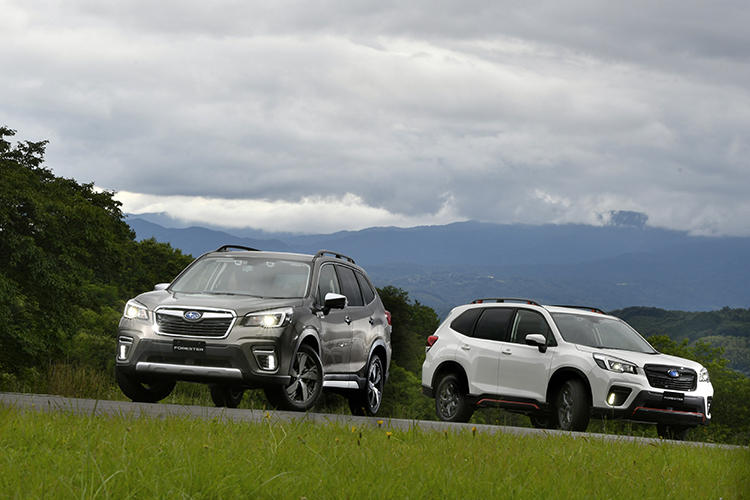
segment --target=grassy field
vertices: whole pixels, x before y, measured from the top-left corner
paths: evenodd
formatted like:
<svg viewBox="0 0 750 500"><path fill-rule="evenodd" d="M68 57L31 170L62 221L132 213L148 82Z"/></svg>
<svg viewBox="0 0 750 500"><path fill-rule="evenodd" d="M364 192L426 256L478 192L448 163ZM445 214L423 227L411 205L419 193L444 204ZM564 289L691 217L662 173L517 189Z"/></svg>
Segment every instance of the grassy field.
<svg viewBox="0 0 750 500"><path fill-rule="evenodd" d="M746 449L721 449L660 443L642 444L567 437L496 435L389 430L386 420L380 428L355 428L307 423L238 423L180 418L155 419L122 417L90 417L59 413L26 412L0 407L0 498L496 498L748 498L750 491L750 451Z"/></svg>

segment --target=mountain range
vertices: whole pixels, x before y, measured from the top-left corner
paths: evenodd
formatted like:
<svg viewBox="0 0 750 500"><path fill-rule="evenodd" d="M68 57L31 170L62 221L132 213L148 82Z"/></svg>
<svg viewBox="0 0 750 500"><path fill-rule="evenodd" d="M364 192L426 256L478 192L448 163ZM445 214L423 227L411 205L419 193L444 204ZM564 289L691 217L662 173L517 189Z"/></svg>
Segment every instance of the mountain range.
<svg viewBox="0 0 750 500"><path fill-rule="evenodd" d="M645 306L694 311L714 310L725 307L750 307L750 237L695 237L684 232L650 227L644 224L578 225L506 225L471 221L442 225L406 228L380 227L324 234L271 233L250 229L239 230L201 227L181 227L164 214L139 214L125 218L139 239L154 238L195 256L225 244L236 244L267 250L313 253L320 249L329 249L351 256L366 269L376 286L393 285L407 290L411 297L433 308L443 317L453 306L481 297L526 297L548 304L585 304L609 310L633 306Z"/></svg>

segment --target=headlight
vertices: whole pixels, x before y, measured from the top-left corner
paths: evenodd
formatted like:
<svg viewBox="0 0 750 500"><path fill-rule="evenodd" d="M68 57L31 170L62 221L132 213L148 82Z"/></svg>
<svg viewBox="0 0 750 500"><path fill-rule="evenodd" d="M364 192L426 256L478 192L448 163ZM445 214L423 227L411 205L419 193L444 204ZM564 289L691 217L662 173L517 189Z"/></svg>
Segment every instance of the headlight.
<svg viewBox="0 0 750 500"><path fill-rule="evenodd" d="M246 315L243 320L243 326L256 327L272 328L286 326L291 322L293 312L293 308L285 308L280 309L251 313Z"/></svg>
<svg viewBox="0 0 750 500"><path fill-rule="evenodd" d="M624 373L637 374L637 366L626 361L598 354L594 354L593 357L598 366L603 369L619 373Z"/></svg>
<svg viewBox="0 0 750 500"><path fill-rule="evenodd" d="M137 319L148 320L149 316L148 309L144 306L132 300L128 301L125 307L123 315L129 319Z"/></svg>
<svg viewBox="0 0 750 500"><path fill-rule="evenodd" d="M699 373L699 377L698 378L699 382L708 382L710 381L708 372L706 368L702 367Z"/></svg>

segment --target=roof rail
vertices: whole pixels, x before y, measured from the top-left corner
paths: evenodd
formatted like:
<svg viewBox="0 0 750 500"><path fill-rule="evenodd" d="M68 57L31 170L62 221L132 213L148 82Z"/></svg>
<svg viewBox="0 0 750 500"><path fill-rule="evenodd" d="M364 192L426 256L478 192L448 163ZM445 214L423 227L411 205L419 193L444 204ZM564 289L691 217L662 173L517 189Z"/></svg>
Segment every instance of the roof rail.
<svg viewBox="0 0 750 500"><path fill-rule="evenodd" d="M330 255L334 256L337 258L346 260L353 264L355 264L355 262L352 258L337 252L329 251L330 250L321 249L315 254L314 258L318 258L323 256L327 254Z"/></svg>
<svg viewBox="0 0 750 500"><path fill-rule="evenodd" d="M561 307L579 309L602 314L607 314L606 312L596 307L587 306L573 305L559 305L555 304L557 305L552 305L549 307Z"/></svg>
<svg viewBox="0 0 750 500"><path fill-rule="evenodd" d="M479 304L487 302L503 303L506 302L519 302L528 304L532 305L541 306L537 302L530 299L522 298L496 298L484 298L476 299L471 302L473 304Z"/></svg>
<svg viewBox="0 0 750 500"><path fill-rule="evenodd" d="M228 249L237 249L249 251L261 251L259 249L238 245L224 245L214 251L217 252L225 252L230 250Z"/></svg>

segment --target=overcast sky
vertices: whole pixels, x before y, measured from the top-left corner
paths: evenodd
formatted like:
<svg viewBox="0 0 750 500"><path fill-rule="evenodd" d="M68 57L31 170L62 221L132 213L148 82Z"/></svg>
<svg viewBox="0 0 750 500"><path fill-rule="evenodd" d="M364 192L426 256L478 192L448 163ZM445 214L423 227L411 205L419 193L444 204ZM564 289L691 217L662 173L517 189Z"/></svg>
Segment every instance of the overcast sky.
<svg viewBox="0 0 750 500"><path fill-rule="evenodd" d="M125 212L165 212L190 222L288 231L323 232L380 225L439 224L468 219L507 223L602 223L611 209L647 213L650 225L707 234L750 235L750 13L747 2L465 1L297 1L66 1L0 0L0 123L17 130L17 140L49 140L47 164L55 173L116 191Z"/></svg>

